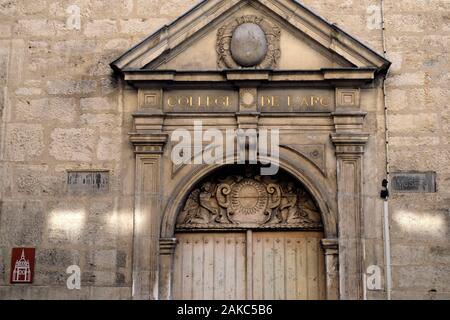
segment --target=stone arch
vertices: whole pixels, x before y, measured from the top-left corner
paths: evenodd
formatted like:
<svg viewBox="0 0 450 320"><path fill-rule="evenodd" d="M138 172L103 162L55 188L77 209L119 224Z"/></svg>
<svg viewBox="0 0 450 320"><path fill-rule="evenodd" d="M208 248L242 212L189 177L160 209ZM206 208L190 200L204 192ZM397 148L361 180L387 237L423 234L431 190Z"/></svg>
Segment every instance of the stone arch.
<svg viewBox="0 0 450 320"><path fill-rule="evenodd" d="M331 205L335 199L332 198L325 185L317 182L315 178L321 173L317 168L311 171L312 166L302 157L298 157L295 162L292 158L287 159L286 154L280 154L279 161L276 162L282 170L286 172L301 183L313 198L320 212L323 225L324 238L322 241L325 257L326 295L327 299L333 300L339 298L339 251L337 237L337 214ZM172 299L172 284L174 255L176 242L175 235L177 218L182 209L186 199L190 193L197 185L201 181L218 170L236 163L237 156L235 155L227 160L222 164L199 166L189 171L186 175L186 179L176 187L168 201L162 216L160 237L159 284L159 295L160 299ZM258 161L265 162L271 159L264 157L259 157Z"/></svg>
<svg viewBox="0 0 450 320"><path fill-rule="evenodd" d="M281 169L289 174L304 186L314 200L320 212L324 229L324 234L325 238L337 238L337 223L336 214L331 208L330 204L334 201L326 191L326 187L316 183L314 178L319 171L315 172L293 163L280 155L280 159L276 162ZM236 155L231 158L225 160L223 164L207 165L201 165L191 170L187 179L178 185L170 197L163 213L161 227L161 238L173 238L175 234L175 227L178 215L181 211L187 197L192 190L197 186L198 182L215 172L236 162ZM267 162L274 160L267 157L260 156L258 160Z"/></svg>

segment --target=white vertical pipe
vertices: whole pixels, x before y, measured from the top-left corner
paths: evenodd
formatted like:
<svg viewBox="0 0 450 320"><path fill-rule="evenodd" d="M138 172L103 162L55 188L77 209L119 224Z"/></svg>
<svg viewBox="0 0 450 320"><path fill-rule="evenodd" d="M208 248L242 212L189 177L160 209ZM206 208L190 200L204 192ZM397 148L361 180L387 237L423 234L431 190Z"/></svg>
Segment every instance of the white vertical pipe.
<svg viewBox="0 0 450 320"><path fill-rule="evenodd" d="M391 300L392 280L391 261L390 238L389 215L389 208L387 198L384 202L384 241L385 263L385 268L386 284L387 300Z"/></svg>
<svg viewBox="0 0 450 320"><path fill-rule="evenodd" d="M388 196L384 202L384 242L385 264L386 289L387 295L387 300L391 300L392 281L391 258L390 230L389 221L389 215ZM390 171L389 146L388 109L386 95L386 85L385 80L389 73L389 69L383 81L383 99L385 111L385 133L386 170L387 180L389 183ZM384 56L386 57L387 53L387 48L385 32L385 11L384 0L380 0L381 4L382 37L383 47Z"/></svg>

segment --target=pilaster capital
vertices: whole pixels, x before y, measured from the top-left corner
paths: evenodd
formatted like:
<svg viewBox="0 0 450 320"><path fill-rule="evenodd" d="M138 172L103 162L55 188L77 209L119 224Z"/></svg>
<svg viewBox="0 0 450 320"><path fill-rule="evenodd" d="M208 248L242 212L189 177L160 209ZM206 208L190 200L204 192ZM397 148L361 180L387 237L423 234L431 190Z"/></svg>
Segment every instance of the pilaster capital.
<svg viewBox="0 0 450 320"><path fill-rule="evenodd" d="M370 135L365 133L331 133L331 139L336 148L336 155L362 155L364 152L364 148L368 140Z"/></svg>
<svg viewBox="0 0 450 320"><path fill-rule="evenodd" d="M167 133L150 133L146 134L142 133L130 133L130 140L133 145L135 153L158 154L162 154L164 150L164 147L168 140L169 136Z"/></svg>
<svg viewBox="0 0 450 320"><path fill-rule="evenodd" d="M353 110L347 111L340 110L332 113L334 124L336 132L360 132L363 128L365 116L368 114L365 112Z"/></svg>

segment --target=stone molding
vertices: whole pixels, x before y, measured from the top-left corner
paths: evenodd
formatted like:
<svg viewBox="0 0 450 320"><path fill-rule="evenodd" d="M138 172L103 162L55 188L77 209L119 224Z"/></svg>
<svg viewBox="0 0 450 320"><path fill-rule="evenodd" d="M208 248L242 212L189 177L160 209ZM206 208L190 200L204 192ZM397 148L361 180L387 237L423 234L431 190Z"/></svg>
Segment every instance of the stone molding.
<svg viewBox="0 0 450 320"><path fill-rule="evenodd" d="M169 135L165 133L151 133L147 134L141 133L131 133L130 136L130 140L134 147L134 152L138 154L162 154L164 151L164 147L168 141Z"/></svg>
<svg viewBox="0 0 450 320"><path fill-rule="evenodd" d="M370 136L369 134L361 133L336 133L331 135L331 139L336 148L336 155L341 156L348 156L350 155L359 157L364 153L364 149L367 142Z"/></svg>
<svg viewBox="0 0 450 320"><path fill-rule="evenodd" d="M175 238L160 238L159 243L159 254L162 255L170 255L174 254L177 242L177 239Z"/></svg>
<svg viewBox="0 0 450 320"><path fill-rule="evenodd" d="M339 242L337 238L332 238L334 239L322 239L321 243L326 255L337 255L339 252Z"/></svg>

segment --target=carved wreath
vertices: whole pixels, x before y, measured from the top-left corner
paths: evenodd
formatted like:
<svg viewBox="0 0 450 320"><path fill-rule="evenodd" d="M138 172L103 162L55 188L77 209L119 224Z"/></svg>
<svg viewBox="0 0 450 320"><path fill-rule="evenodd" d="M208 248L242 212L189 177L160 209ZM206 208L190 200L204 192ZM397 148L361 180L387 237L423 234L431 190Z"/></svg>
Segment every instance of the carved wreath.
<svg viewBox="0 0 450 320"><path fill-rule="evenodd" d="M264 69L276 68L280 55L280 39L281 31L279 27L274 25L265 19L254 15L248 15L237 18L227 25L223 26L218 30L217 37L217 43L218 65L219 69L230 68L232 69L243 68L234 61L231 52L231 42L234 31L236 28L245 23L253 23L258 25L263 31L266 37L267 43L267 53L263 60L257 65L251 68Z"/></svg>

